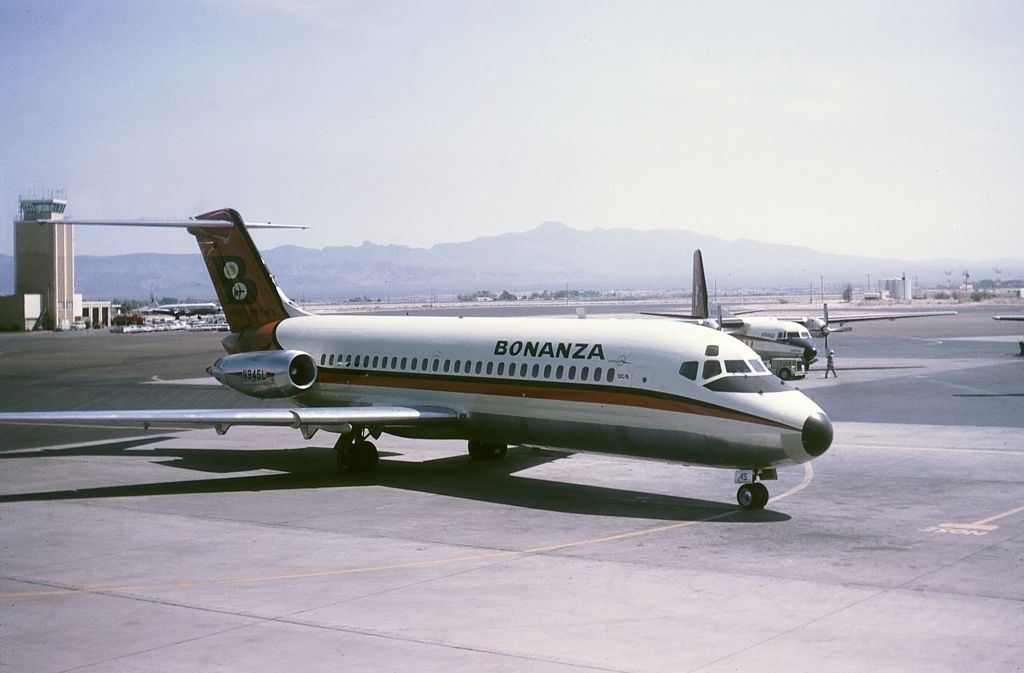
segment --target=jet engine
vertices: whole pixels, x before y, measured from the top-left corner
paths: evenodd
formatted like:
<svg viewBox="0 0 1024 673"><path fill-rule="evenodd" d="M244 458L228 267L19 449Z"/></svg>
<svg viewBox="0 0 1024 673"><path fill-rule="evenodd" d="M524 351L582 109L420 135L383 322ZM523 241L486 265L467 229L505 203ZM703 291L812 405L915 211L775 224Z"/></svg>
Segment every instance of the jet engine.
<svg viewBox="0 0 1024 673"><path fill-rule="evenodd" d="M286 351L264 351L237 353L219 358L207 371L215 379L231 388L250 396L261 398L277 398L290 397L310 388L316 380L317 367L311 355L301 351L290 350Z"/></svg>

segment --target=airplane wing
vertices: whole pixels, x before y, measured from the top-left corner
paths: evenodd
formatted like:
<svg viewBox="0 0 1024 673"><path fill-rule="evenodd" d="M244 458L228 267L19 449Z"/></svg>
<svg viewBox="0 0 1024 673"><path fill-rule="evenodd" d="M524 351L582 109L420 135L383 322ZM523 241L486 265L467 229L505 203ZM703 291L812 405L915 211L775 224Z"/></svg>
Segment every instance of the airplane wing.
<svg viewBox="0 0 1024 673"><path fill-rule="evenodd" d="M838 315L828 313L827 308L823 317L794 316L776 316L779 320L795 322L813 330L819 330L825 325L837 324L841 326L847 323L869 321L889 320L957 315L957 311L929 311L869 313ZM849 330L833 329L832 332Z"/></svg>
<svg viewBox="0 0 1024 673"><path fill-rule="evenodd" d="M918 311L914 312L892 313L836 315L829 315L828 323L837 323L841 325L848 322L906 319L913 318L941 316L957 315L957 311Z"/></svg>
<svg viewBox="0 0 1024 673"><path fill-rule="evenodd" d="M273 409L186 409L18 412L0 412L0 423L26 424L97 423L124 425L140 425L148 429L151 425L169 423L214 427L218 434L224 434L231 427L237 425L287 427L299 429L307 440L320 428L338 431L346 425L393 427L406 427L432 423L458 421L460 413L452 409L428 407L302 407Z"/></svg>
<svg viewBox="0 0 1024 673"><path fill-rule="evenodd" d="M848 323L860 323L866 321L892 321L910 318L931 318L937 316L955 316L956 310L916 310L900 313L889 312L879 313L850 313L845 316L838 316L834 313L828 313L828 324L837 323L841 325ZM816 320L821 322L821 318L809 318L805 316L777 316L778 320L798 323L806 327L813 327Z"/></svg>
<svg viewBox="0 0 1024 673"><path fill-rule="evenodd" d="M1024 315L1010 315L1006 316L993 316L993 320L1018 321L1024 321Z"/></svg>

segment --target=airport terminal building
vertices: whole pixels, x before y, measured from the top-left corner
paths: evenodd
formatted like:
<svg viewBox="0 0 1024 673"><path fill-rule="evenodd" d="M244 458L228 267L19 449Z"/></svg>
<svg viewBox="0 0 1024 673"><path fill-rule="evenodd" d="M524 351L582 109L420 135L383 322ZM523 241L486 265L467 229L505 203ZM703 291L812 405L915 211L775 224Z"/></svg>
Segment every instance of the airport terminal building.
<svg viewBox="0 0 1024 673"><path fill-rule="evenodd" d="M61 223L68 201L58 198L22 198L19 202L19 219L14 222L15 295L0 297L0 330L28 331L39 329L55 330L91 326L97 327L109 325L111 320L111 306L109 302L83 302L81 294L75 294L74 267L74 245L72 225Z"/></svg>

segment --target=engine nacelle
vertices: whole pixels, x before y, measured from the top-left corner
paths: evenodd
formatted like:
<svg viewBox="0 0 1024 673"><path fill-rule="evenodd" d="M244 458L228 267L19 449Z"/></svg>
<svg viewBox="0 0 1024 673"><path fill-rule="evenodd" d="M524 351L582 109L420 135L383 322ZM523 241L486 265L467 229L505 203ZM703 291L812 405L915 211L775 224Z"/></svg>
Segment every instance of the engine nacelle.
<svg viewBox="0 0 1024 673"><path fill-rule="evenodd" d="M827 335L833 331L838 331L830 327L824 319L816 318L808 318L804 324L812 336L820 338Z"/></svg>
<svg viewBox="0 0 1024 673"><path fill-rule="evenodd" d="M220 358L207 370L210 375L229 387L250 396L262 398L277 398L290 397L310 388L316 380L317 367L312 357L305 352L291 350L287 351L262 351L231 354Z"/></svg>

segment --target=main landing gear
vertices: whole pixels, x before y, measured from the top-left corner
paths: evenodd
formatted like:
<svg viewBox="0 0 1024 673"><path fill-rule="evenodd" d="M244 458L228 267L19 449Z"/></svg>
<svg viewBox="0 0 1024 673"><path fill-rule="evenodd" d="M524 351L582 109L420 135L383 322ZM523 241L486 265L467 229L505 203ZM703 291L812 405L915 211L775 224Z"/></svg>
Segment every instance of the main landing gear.
<svg viewBox="0 0 1024 673"><path fill-rule="evenodd" d="M347 474L366 473L371 472L377 467L379 460L378 452L374 444L369 439L365 429L341 434L335 446L337 468L339 472Z"/></svg>
<svg viewBox="0 0 1024 673"><path fill-rule="evenodd" d="M737 501L742 510L757 510L764 509L769 500L770 496L767 486L757 479L766 480L777 480L777 471L773 468L763 468L761 469L745 469L736 471L735 482L741 484L737 492Z"/></svg>
<svg viewBox="0 0 1024 673"><path fill-rule="evenodd" d="M373 472L379 462L379 454L374 444L370 441L370 437L377 438L380 433L374 434L364 428L340 434L335 446L337 468L340 473L353 474ZM473 461L486 461L499 460L507 456L507 444L475 441L468 441L468 452Z"/></svg>

